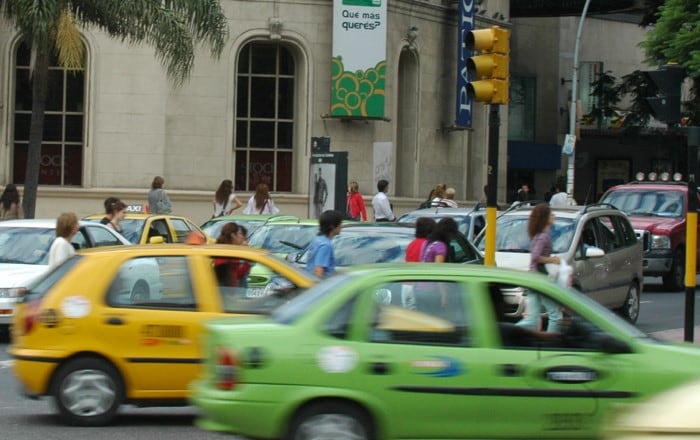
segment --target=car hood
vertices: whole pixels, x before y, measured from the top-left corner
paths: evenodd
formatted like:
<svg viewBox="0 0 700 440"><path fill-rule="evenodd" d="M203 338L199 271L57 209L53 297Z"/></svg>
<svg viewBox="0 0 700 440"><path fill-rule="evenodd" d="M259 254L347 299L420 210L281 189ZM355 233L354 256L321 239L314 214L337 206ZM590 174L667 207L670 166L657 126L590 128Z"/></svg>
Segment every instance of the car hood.
<svg viewBox="0 0 700 440"><path fill-rule="evenodd" d="M26 287L28 283L29 283L42 274L49 268L45 265L13 264L0 264L0 288L15 287Z"/></svg>
<svg viewBox="0 0 700 440"><path fill-rule="evenodd" d="M634 229L638 229L645 230L656 233L665 232L669 232L683 222L685 220L680 220L676 218L645 217L637 216L629 216L629 219Z"/></svg>

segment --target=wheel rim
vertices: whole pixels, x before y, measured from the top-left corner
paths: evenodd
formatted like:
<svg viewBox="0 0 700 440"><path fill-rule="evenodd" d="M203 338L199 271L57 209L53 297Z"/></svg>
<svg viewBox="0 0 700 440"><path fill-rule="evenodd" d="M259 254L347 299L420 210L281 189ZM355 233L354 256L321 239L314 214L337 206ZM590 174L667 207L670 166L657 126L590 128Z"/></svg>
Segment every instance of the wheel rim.
<svg viewBox="0 0 700 440"><path fill-rule="evenodd" d="M61 401L64 407L73 414L85 417L101 415L107 412L114 405L116 398L116 385L106 372L98 370L79 370L68 375L62 383L62 388L60 394Z"/></svg>
<svg viewBox="0 0 700 440"><path fill-rule="evenodd" d="M308 419L300 425L295 440L365 440L368 438L364 428L360 422L354 418L343 414L319 414Z"/></svg>
<svg viewBox="0 0 700 440"><path fill-rule="evenodd" d="M630 321L635 322L638 316L639 312L639 299L638 290L636 285L632 285L629 290L627 300L627 315Z"/></svg>

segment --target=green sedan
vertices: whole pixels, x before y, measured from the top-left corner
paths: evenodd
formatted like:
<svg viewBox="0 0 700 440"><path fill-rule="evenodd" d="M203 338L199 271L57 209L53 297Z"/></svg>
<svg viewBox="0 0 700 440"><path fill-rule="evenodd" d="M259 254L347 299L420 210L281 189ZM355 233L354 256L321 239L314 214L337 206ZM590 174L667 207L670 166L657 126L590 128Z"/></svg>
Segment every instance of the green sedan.
<svg viewBox="0 0 700 440"><path fill-rule="evenodd" d="M197 425L204 429L231 432L254 438L315 439L461 439L469 438L530 439L594 438L599 436L607 419L621 408L700 376L700 349L688 344L665 343L652 339L605 308L574 290L561 288L542 275L505 269L437 264L404 264L353 268L321 282L274 311L270 316L218 319L208 322L205 334L205 366L198 380L191 384L191 399L202 411ZM556 333L525 329L508 321L504 312L509 293L518 287L541 294L562 308L564 316Z"/></svg>

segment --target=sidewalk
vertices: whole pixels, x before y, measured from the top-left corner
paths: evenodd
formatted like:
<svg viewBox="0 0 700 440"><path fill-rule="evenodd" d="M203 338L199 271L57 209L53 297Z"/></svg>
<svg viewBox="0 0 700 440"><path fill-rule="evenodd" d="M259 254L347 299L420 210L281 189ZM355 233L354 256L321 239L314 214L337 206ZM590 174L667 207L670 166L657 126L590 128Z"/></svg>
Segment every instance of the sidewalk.
<svg viewBox="0 0 700 440"><path fill-rule="evenodd" d="M684 328L679 328L677 329L672 329L661 331L649 333L651 335L663 340L682 342L684 341ZM700 346L700 325L696 325L694 329L693 338L693 343Z"/></svg>

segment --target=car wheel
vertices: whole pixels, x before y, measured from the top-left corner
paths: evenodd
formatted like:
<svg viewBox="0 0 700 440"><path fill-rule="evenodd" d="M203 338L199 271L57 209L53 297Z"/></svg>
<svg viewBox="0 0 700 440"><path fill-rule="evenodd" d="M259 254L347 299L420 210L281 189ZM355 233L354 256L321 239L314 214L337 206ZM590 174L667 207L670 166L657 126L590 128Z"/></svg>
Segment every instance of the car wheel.
<svg viewBox="0 0 700 440"><path fill-rule="evenodd" d="M93 358L82 358L71 361L60 367L52 383L51 392L60 415L62 421L70 425L85 426L102 426L110 423L114 418L118 409L124 398L123 382L115 367L105 360Z"/></svg>
<svg viewBox="0 0 700 440"><path fill-rule="evenodd" d="M617 311L626 320L633 324L637 321L639 315L640 303L640 297L638 284L634 281L629 284L627 295L623 304Z"/></svg>
<svg viewBox="0 0 700 440"><path fill-rule="evenodd" d="M148 284L144 280L140 280L135 283L132 289L130 296L131 302L133 303L146 301L150 299L150 290Z"/></svg>
<svg viewBox="0 0 700 440"><path fill-rule="evenodd" d="M312 405L301 410L293 419L286 437L287 440L367 440L375 438L372 425L368 415L362 410L355 406L339 402L325 402L318 404Z"/></svg>
<svg viewBox="0 0 700 440"><path fill-rule="evenodd" d="M684 289L685 279L685 257L683 249L677 249L674 253L672 264L670 270L663 277L663 285L666 290L673 291L678 291Z"/></svg>

